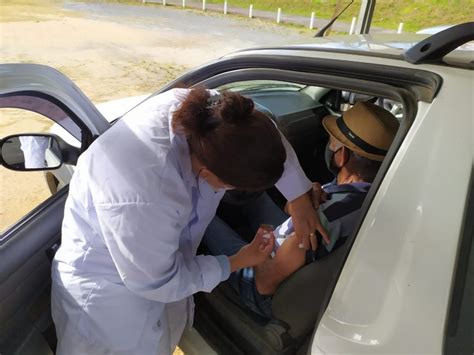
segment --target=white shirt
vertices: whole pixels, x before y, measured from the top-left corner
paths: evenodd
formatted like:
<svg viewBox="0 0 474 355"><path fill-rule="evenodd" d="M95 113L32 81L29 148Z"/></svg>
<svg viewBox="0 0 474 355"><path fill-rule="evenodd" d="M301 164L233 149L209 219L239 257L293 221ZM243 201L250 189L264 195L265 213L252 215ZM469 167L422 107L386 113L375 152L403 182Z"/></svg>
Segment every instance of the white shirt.
<svg viewBox="0 0 474 355"><path fill-rule="evenodd" d="M137 107L94 142L80 158L70 185L69 196L66 203L62 232L62 243L53 262L52 312L58 334L58 354L101 353L124 354L169 354L177 343L186 323L191 324L193 311L192 294L201 291L209 292L231 274L228 257L196 255L197 248L207 227L214 215L224 192L215 193L205 181L196 179L192 171L187 142L182 135L173 133L171 126L172 114L189 92L184 89L175 89L154 97ZM311 188L311 184L304 174L290 145L284 140L287 151L284 174L276 185L290 201Z"/></svg>
<svg viewBox="0 0 474 355"><path fill-rule="evenodd" d="M46 163L46 157L45 153L49 146L49 138L40 136L24 136L19 138L21 146L20 147L24 155L24 167L27 169L44 168L49 166ZM59 161L54 165L50 166L58 166Z"/></svg>

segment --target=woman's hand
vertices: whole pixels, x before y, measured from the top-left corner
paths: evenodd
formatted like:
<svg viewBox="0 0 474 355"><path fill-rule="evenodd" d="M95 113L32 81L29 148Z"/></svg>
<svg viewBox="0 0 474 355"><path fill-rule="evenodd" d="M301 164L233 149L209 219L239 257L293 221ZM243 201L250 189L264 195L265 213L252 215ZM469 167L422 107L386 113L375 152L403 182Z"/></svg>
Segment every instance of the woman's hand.
<svg viewBox="0 0 474 355"><path fill-rule="evenodd" d="M275 239L273 232L270 228L260 227L257 232L252 242L243 247L234 255L229 258L231 268L231 272L247 267L253 267L258 265L269 259L270 255L274 249Z"/></svg>
<svg viewBox="0 0 474 355"><path fill-rule="evenodd" d="M323 203L327 201L327 193L323 190L321 185L317 182L313 182L312 185L311 196L314 209L318 209L321 203Z"/></svg>
<svg viewBox="0 0 474 355"><path fill-rule="evenodd" d="M306 193L288 203L288 211L292 217L293 224L296 235L305 250L311 249L316 251L317 245L316 231L321 234L325 243L329 244L330 239L326 231L322 225L314 208L309 194Z"/></svg>

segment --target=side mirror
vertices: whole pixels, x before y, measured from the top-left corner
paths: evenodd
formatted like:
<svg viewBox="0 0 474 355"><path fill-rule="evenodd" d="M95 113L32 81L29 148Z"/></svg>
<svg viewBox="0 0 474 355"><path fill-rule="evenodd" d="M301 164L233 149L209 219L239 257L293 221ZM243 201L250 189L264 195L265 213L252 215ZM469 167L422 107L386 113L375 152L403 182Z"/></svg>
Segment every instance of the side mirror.
<svg viewBox="0 0 474 355"><path fill-rule="evenodd" d="M5 137L0 142L0 162L6 169L21 171L50 170L58 169L64 163L71 163L75 164L80 153L79 149L71 146L65 142L58 136L50 134L19 134Z"/></svg>

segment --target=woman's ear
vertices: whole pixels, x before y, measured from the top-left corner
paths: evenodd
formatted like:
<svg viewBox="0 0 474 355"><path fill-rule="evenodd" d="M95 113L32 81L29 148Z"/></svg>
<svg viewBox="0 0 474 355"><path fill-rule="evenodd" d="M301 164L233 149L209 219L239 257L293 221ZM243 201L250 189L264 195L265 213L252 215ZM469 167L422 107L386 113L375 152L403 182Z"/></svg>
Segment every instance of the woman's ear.
<svg viewBox="0 0 474 355"><path fill-rule="evenodd" d="M208 184L215 188L220 188L224 185L220 179L212 172L203 166L200 171L199 177L200 177L205 180Z"/></svg>
<svg viewBox="0 0 474 355"><path fill-rule="evenodd" d="M199 171L199 173L198 177L203 178L201 179L207 180L213 174L205 167L201 167Z"/></svg>

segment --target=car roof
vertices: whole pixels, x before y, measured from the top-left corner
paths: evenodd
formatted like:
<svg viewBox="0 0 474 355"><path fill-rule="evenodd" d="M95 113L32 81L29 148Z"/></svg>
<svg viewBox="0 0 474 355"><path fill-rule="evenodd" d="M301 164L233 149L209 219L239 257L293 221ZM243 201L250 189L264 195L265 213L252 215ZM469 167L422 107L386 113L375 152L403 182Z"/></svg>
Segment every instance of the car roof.
<svg viewBox="0 0 474 355"><path fill-rule="evenodd" d="M313 38L309 41L296 42L289 44L253 48L252 51L259 50L277 49L280 50L304 50L341 53L353 54L386 58L404 60L404 52L430 36L425 34L417 34L413 33L405 34L401 34L378 33L367 35L339 35L324 37ZM462 45L445 56L442 64L459 67L474 68L474 40Z"/></svg>

